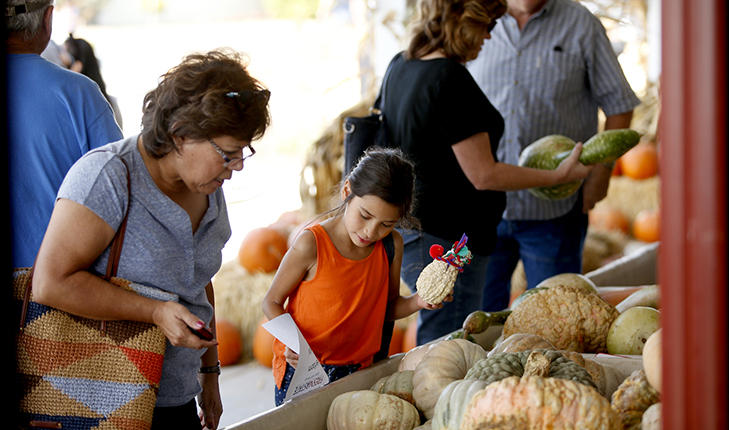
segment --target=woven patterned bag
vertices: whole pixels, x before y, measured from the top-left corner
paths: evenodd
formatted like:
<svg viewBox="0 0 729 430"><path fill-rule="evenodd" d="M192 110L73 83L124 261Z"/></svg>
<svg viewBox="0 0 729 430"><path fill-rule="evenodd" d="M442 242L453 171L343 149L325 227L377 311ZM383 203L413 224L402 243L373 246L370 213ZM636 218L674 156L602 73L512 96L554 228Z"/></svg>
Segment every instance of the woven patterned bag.
<svg viewBox="0 0 729 430"><path fill-rule="evenodd" d="M167 338L155 324L127 321L102 321L84 318L32 301L32 267L13 270L14 304L20 318L19 330L16 336L16 370L22 391L19 402L19 414L23 428L42 428L132 430L150 428L160 380ZM114 239L107 272L104 278L115 285L147 297L163 301L178 300L176 295L115 277L126 225L126 216Z"/></svg>

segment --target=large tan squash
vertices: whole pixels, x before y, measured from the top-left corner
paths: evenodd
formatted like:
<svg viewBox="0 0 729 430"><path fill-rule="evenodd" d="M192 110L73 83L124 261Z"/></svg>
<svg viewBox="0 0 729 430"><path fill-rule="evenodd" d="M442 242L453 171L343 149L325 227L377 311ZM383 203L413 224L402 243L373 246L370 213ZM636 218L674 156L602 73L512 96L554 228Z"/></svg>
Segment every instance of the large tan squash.
<svg viewBox="0 0 729 430"><path fill-rule="evenodd" d="M465 339L451 339L441 341L430 349L415 368L413 376L413 396L417 407L429 421L433 417L434 409L441 393L447 385L454 381L464 378L470 368L479 360L486 357L488 353L480 346Z"/></svg>
<svg viewBox="0 0 729 430"><path fill-rule="evenodd" d="M420 425L420 419L418 411L412 404L395 396L387 394L382 394L369 390L346 392L336 397L332 402L329 409L327 419L327 430L369 430L378 429L401 430L411 430Z"/></svg>

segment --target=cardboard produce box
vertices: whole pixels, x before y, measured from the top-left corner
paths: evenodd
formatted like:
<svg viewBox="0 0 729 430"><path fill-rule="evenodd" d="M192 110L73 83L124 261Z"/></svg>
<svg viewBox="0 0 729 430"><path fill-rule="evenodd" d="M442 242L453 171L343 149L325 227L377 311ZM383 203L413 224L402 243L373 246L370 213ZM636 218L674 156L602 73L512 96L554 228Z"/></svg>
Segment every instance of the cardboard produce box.
<svg viewBox="0 0 729 430"><path fill-rule="evenodd" d="M368 390L380 379L397 371L404 354L397 354L366 369L357 372L342 379L291 400L283 405L260 414L226 428L226 430L326 430L326 423L329 407L335 397L346 392L360 390ZM605 354L583 354L587 357L593 357L596 361L612 366L626 377L635 370L642 368L642 356L613 356ZM503 326L492 326L485 332L474 336L479 344L489 351L495 340L501 335Z"/></svg>

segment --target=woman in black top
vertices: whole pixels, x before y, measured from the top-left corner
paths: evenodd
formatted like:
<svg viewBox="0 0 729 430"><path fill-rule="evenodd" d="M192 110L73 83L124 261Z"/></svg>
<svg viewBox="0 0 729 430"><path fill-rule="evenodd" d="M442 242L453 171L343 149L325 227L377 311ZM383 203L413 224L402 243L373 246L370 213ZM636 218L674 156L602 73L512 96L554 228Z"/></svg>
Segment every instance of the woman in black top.
<svg viewBox="0 0 729 430"><path fill-rule="evenodd" d="M584 178L592 168L578 163L581 145L554 171L525 168L497 162L496 149L504 129L504 120L482 92L464 65L468 61L475 59L485 39L490 38L490 31L506 10L506 0L421 0L419 14L414 22L409 48L394 57L389 66L383 110L386 116L388 143L401 148L416 162L416 188L418 205L415 214L422 224L422 231L402 231L405 242L402 277L414 293L417 278L424 267L433 260L428 251L430 246L437 243L447 250L465 234L468 238L467 246L474 255L470 265L457 277L453 301L446 303L442 309L419 314L417 343L422 344L459 329L467 315L480 307L484 288L486 264L496 242L496 226L500 222L505 205L505 191L558 184Z"/></svg>

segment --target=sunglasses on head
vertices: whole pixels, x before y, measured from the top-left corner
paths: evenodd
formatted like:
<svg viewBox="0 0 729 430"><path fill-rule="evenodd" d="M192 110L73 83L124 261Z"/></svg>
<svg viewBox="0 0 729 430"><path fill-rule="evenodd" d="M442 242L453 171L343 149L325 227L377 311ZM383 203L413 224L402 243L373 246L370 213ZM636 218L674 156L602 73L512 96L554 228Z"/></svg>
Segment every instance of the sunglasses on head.
<svg viewBox="0 0 729 430"><path fill-rule="evenodd" d="M237 100L238 108L242 110L247 107L251 102L255 102L260 107L265 107L268 103L271 94L269 90L245 90L243 91L226 93L225 96Z"/></svg>
<svg viewBox="0 0 729 430"><path fill-rule="evenodd" d="M494 29L498 22L494 19L493 19L488 23L486 28L489 33L491 33L493 29Z"/></svg>

